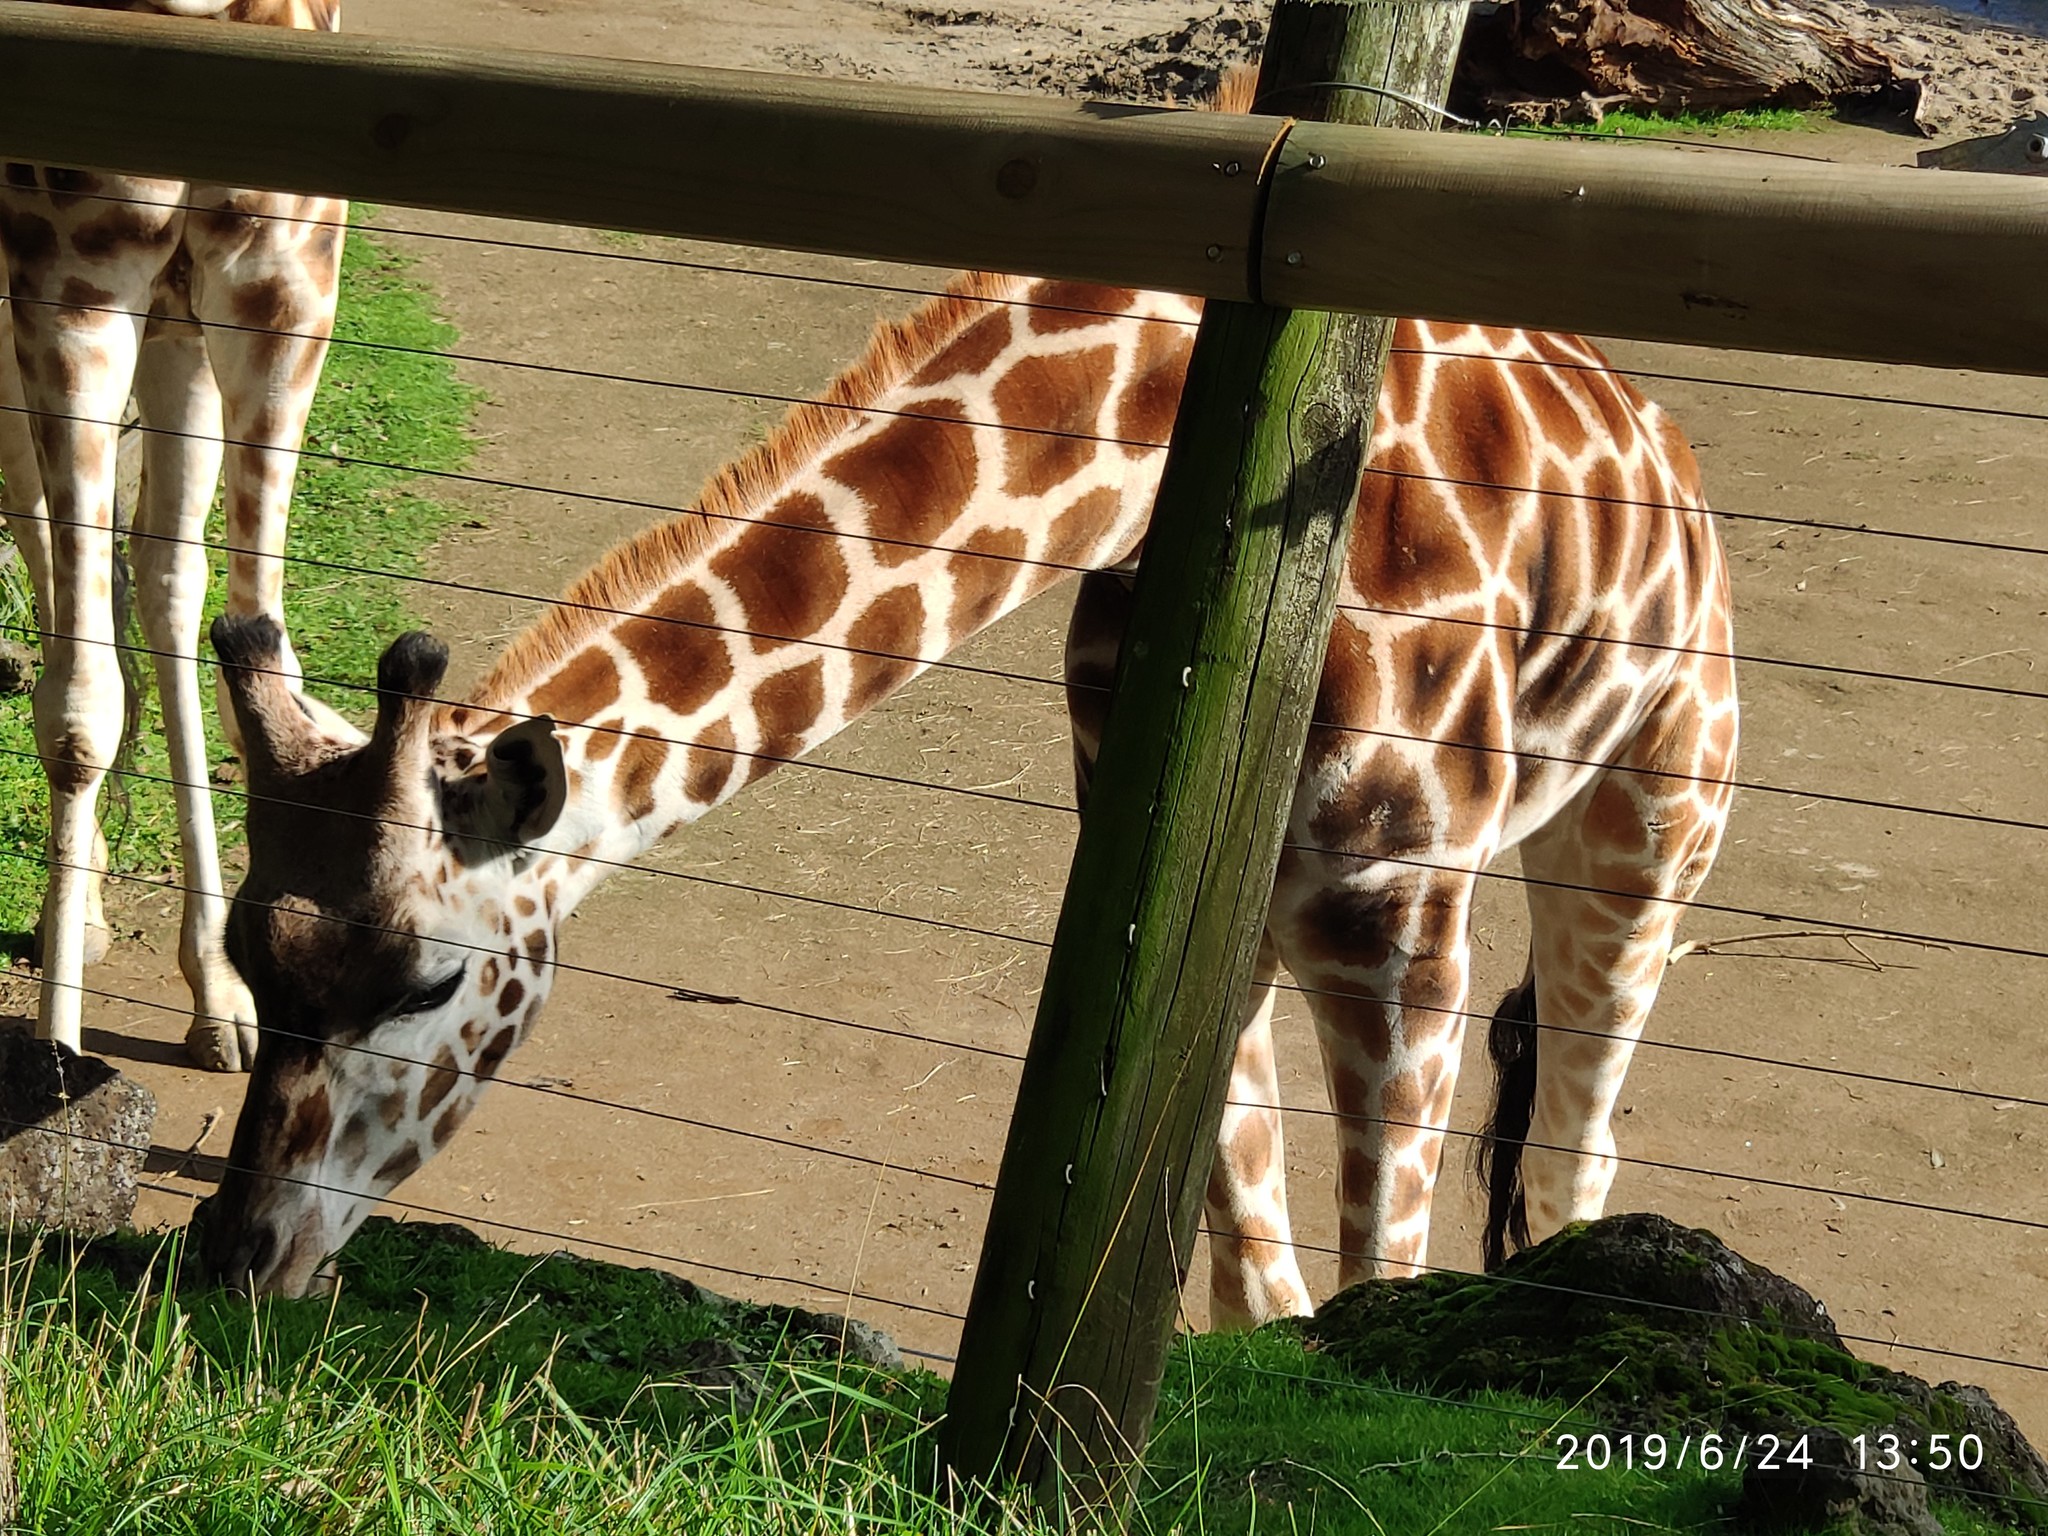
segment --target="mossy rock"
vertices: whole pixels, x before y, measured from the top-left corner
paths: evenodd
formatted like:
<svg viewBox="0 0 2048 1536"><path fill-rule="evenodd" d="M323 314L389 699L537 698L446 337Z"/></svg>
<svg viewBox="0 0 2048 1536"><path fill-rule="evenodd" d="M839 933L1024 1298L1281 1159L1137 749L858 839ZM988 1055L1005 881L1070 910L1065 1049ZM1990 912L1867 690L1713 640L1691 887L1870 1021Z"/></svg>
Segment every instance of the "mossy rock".
<svg viewBox="0 0 2048 1536"><path fill-rule="evenodd" d="M1571 1227L1484 1277L1439 1272L1408 1280L1367 1282L1342 1292L1299 1326L1308 1345L1363 1374L1436 1391L1515 1390L1579 1405L1576 1413L1627 1430L1757 1432L1789 1426L1828 1426L1850 1436L1891 1431L1906 1439L1975 1433L1984 1445L1984 1463L1974 1471L1951 1467L1936 1479L1984 1502L1999 1519L2048 1530L2041 1507L2011 1500L2048 1500L2048 1467L1986 1392L1954 1383L1937 1386L1863 1361L1848 1353L1822 1304L1794 1283L1746 1260L1710 1233L1648 1214L1629 1214Z"/></svg>

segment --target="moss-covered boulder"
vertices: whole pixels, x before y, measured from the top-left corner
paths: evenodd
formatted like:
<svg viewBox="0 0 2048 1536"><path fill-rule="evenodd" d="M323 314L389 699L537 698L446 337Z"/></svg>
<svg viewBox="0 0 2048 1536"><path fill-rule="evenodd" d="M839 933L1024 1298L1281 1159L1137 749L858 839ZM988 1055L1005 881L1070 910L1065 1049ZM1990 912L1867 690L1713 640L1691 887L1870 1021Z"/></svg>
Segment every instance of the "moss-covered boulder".
<svg viewBox="0 0 2048 1536"><path fill-rule="evenodd" d="M1578 1404L1577 1415L1627 1430L1759 1432L1826 1425L1848 1436L1894 1433L1906 1444L1974 1433L1983 1447L1982 1465L1930 1472L1930 1481L1979 1498L2002 1520L2047 1530L2048 1467L1987 1393L1952 1382L1937 1386L1860 1360L1847 1352L1822 1304L1796 1284L1744 1259L1707 1231L1685 1228L1653 1214L1630 1214L1574 1226L1483 1277L1438 1272L1410 1280L1366 1282L1338 1294L1301 1325L1308 1344L1361 1373L1439 1391L1517 1390Z"/></svg>

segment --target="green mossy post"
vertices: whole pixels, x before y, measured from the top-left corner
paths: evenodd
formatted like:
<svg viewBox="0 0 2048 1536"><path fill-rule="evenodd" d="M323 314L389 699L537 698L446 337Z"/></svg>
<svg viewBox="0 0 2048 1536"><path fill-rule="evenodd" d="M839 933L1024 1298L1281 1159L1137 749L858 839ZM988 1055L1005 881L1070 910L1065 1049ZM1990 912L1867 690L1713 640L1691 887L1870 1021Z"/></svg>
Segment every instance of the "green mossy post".
<svg viewBox="0 0 2048 1536"><path fill-rule="evenodd" d="M1121 1504L1147 1438L1214 1148L1231 1061L1319 679L1392 322L1244 304L1213 304L1201 325L1138 583L1111 715L1073 865L966 1322L941 1448L956 1478L1016 1480L1049 1505ZM1278 0L1259 83L1259 112L1353 122L1434 126L1402 96L1441 104L1463 30L1464 0ZM1282 141L1265 170L1275 187L1318 173L1323 161ZM1219 174L1260 174L1249 164L1217 166ZM1294 253L1265 249L1266 271Z"/></svg>

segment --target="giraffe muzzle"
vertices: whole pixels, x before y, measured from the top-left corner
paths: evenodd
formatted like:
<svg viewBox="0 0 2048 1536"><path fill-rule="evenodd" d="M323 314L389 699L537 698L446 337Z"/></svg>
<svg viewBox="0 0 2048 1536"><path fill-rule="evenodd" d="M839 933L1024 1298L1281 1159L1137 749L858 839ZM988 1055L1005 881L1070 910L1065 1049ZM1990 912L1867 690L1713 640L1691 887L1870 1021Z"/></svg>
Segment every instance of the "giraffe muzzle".
<svg viewBox="0 0 2048 1536"><path fill-rule="evenodd" d="M242 1294L260 1294L265 1288L263 1282L274 1263L277 1250L277 1234L266 1220L238 1221L230 1219L218 1193L196 1207L191 1223L197 1231L200 1265L204 1277L211 1283Z"/></svg>

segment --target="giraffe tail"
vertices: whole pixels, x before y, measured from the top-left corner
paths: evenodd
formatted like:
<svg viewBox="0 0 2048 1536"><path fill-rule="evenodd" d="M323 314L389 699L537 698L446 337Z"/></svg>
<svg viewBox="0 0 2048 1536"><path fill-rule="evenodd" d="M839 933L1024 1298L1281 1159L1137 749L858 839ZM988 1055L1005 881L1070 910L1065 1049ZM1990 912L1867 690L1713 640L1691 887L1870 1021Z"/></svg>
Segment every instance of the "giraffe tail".
<svg viewBox="0 0 2048 1536"><path fill-rule="evenodd" d="M1510 1240L1517 1250L1527 1246L1530 1238L1522 1173L1522 1158L1535 1104L1538 1033L1534 974L1504 996L1494 1015L1489 1034L1489 1054L1495 1073L1495 1105L1478 1147L1478 1175L1487 1195L1488 1211L1483 1241L1484 1269L1492 1272L1505 1261Z"/></svg>

